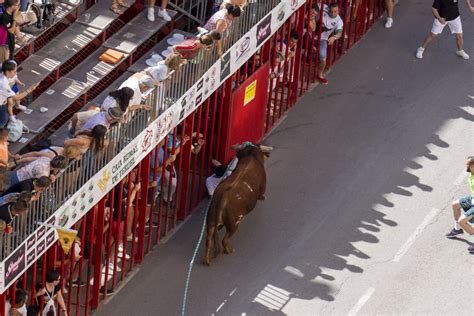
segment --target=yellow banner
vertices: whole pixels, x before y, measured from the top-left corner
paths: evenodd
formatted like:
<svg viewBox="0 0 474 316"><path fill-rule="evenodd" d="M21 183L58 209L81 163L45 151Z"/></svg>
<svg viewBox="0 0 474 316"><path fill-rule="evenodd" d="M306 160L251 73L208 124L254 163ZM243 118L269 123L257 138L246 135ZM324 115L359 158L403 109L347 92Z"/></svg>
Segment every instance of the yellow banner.
<svg viewBox="0 0 474 316"><path fill-rule="evenodd" d="M65 253L68 254L73 244L75 237L76 239L77 231L75 230L67 229L58 227L56 230L57 230L59 240L62 248Z"/></svg>

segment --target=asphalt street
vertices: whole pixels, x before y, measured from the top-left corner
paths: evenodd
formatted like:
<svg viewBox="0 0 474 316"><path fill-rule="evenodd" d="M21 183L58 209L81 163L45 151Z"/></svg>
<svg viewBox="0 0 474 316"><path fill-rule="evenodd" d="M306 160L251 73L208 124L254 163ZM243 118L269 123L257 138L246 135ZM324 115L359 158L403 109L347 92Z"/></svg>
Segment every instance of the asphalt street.
<svg viewBox="0 0 474 316"><path fill-rule="evenodd" d="M454 38L447 29L425 52L425 58L419 61L414 56L416 49L431 27L431 1L419 1L403 1L396 7L394 28L385 30L381 19L363 40L331 70L329 86L319 86L305 96L264 142L276 148L267 162L267 197L242 223L232 242L237 251L231 255L220 255L209 268L202 264L203 249L201 249L191 279L187 315L373 315L377 314L474 315L472 296L474 289L474 256L466 251L474 237L463 235L459 240L447 240L444 235L453 225L451 201L469 193L464 158L474 154L474 15L469 13L464 2L460 0L465 34L465 50L473 56L467 61L456 56ZM153 252L126 286L97 311L95 315L179 315L187 268L201 229L203 214L201 209L166 243Z"/></svg>

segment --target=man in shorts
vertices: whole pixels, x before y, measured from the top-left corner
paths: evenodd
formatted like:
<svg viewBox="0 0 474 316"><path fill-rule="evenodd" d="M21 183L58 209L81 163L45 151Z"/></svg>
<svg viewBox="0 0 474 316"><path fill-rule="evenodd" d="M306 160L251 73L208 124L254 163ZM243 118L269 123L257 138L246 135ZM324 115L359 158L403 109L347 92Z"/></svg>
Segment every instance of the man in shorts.
<svg viewBox="0 0 474 316"><path fill-rule="evenodd" d="M419 60L423 58L423 53L428 44L438 35L441 34L445 26L448 25L452 34L455 34L457 47L456 55L464 59L469 59L469 55L463 50L463 38L462 25L458 5L458 0L434 0L432 8L432 12L434 16L434 20L430 34L426 37L421 46L417 49L416 56ZM471 12L474 13L474 7L471 5L470 0L465 0Z"/></svg>
<svg viewBox="0 0 474 316"><path fill-rule="evenodd" d="M467 157L467 172L469 173L468 182L470 187L471 195L462 198L458 200L453 202L452 206L454 215L454 228L445 236L451 239L461 234L465 231L471 235L474 235L474 227L470 224L474 224L474 156ZM468 249L470 253L474 252L474 245L470 245Z"/></svg>

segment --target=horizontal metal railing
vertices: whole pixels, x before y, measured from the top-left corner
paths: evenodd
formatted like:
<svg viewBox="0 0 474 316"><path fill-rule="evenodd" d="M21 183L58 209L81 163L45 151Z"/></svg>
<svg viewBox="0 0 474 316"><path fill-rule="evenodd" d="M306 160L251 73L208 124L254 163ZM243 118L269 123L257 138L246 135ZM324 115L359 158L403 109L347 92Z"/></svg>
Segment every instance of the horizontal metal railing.
<svg viewBox="0 0 474 316"><path fill-rule="evenodd" d="M85 196L89 188L82 188L88 180L106 166L108 162L121 153L127 144L141 133L156 116L162 113L177 101L181 97L205 74L218 59L214 48L207 50L202 50L196 60L183 66L178 72L173 74L166 82L156 88L146 101L154 110L150 111L139 110L130 115L126 123L121 123L111 128L107 137L109 144L99 155L90 150L79 160L71 162L69 166L58 175L56 180L49 189L45 190L39 199L31 203L29 212L23 217L16 217L13 221L13 234L0 233L0 257L2 261L7 257L38 228L38 224L46 221L66 201L75 193L83 189ZM282 1L280 0L259 0L257 1L249 1L249 5L242 16L227 31L222 42L224 52L225 52L276 6Z"/></svg>

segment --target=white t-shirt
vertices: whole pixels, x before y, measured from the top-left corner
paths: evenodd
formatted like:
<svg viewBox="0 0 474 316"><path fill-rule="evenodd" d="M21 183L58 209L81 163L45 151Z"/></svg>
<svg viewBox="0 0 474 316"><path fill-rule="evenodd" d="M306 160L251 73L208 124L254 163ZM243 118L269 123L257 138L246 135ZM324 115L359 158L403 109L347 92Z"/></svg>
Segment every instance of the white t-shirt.
<svg viewBox="0 0 474 316"><path fill-rule="evenodd" d="M40 157L23 167L16 171L19 182L30 179L36 179L42 176L50 176L50 163L51 159L47 157Z"/></svg>
<svg viewBox="0 0 474 316"><path fill-rule="evenodd" d="M9 81L3 74L0 74L0 105L1 105L5 104L8 98L14 96L15 94L12 90L10 86Z"/></svg>
<svg viewBox="0 0 474 316"><path fill-rule="evenodd" d="M107 112L110 108L117 107L118 105L115 98L109 95L104 100L101 105L101 110L105 112Z"/></svg>
<svg viewBox="0 0 474 316"><path fill-rule="evenodd" d="M157 66L146 68L145 71L152 76L153 79L157 81L163 81L167 79L169 70L168 66L167 65L166 66L164 61L160 61L157 65Z"/></svg>
<svg viewBox="0 0 474 316"><path fill-rule="evenodd" d="M87 122L87 120L96 114L100 112L100 109L98 108L94 108L96 109L90 109L92 110L78 112L76 113L77 121L75 129L77 130L77 131L82 129L83 125ZM68 128L71 129L72 127L72 122L70 122Z"/></svg>
<svg viewBox="0 0 474 316"><path fill-rule="evenodd" d="M343 22L339 15L335 18L331 18L329 14L329 7L325 4L323 8L322 24L324 32L321 33L321 39L324 40L328 40L332 33L336 31L342 31L343 27Z"/></svg>
<svg viewBox="0 0 474 316"><path fill-rule="evenodd" d="M129 104L132 105L137 105L141 104L143 95L139 87L139 78L135 77L132 76L125 81L120 85L119 89L121 89L125 87L131 88L134 92L134 94Z"/></svg>

